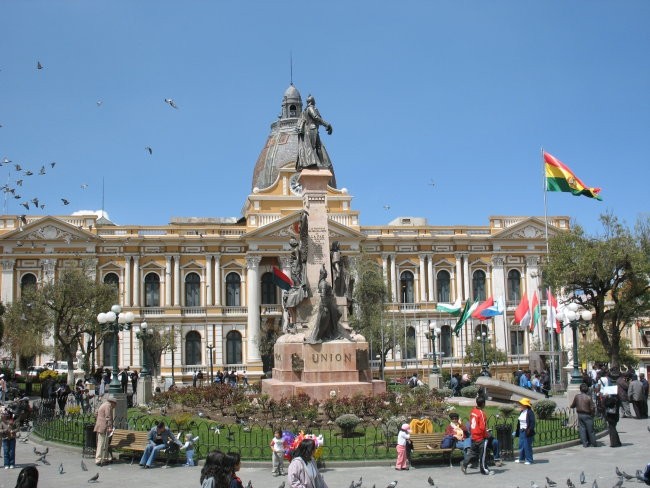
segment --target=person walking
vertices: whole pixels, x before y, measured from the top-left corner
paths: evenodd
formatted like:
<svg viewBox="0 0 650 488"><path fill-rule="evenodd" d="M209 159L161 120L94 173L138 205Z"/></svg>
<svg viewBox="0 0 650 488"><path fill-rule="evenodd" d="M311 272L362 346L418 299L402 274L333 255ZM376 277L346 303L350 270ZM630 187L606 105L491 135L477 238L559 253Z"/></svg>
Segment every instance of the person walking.
<svg viewBox="0 0 650 488"><path fill-rule="evenodd" d="M644 400L643 389L643 385L638 377L634 377L629 383L628 392L628 397L634 411L635 417L637 419L643 419L643 408L642 403Z"/></svg>
<svg viewBox="0 0 650 488"><path fill-rule="evenodd" d="M595 413L595 407L591 397L588 393L589 391L589 386L583 382L580 386L580 393L575 396L569 408L575 409L578 415L578 420L579 434L583 447L597 447L593 424L593 420Z"/></svg>
<svg viewBox="0 0 650 488"><path fill-rule="evenodd" d="M407 470L409 469L407 457L407 443L410 439L410 428L409 424L404 423L401 427L399 432L398 432L396 449L397 451L397 458L395 468L397 470Z"/></svg>
<svg viewBox="0 0 650 488"><path fill-rule="evenodd" d="M134 401L135 404L135 401L137 393L137 387L139 378L139 374L137 370L133 370L130 377L132 386L132 389Z"/></svg>
<svg viewBox="0 0 650 488"><path fill-rule="evenodd" d="M535 432L535 417L532 408L531 400L527 398L522 398L519 402L521 409L515 433L519 440L519 457L515 461L515 463L519 463L524 462L525 465L531 465L533 462L533 452L532 450Z"/></svg>
<svg viewBox="0 0 650 488"><path fill-rule="evenodd" d="M640 373L639 378L642 384L642 390L643 398L641 402L642 415L642 419L648 419L648 404L649 384L646 378L644 373Z"/></svg>
<svg viewBox="0 0 650 488"><path fill-rule="evenodd" d="M109 438L113 430L113 425L114 411L116 403L116 398L112 395L108 395L97 411L97 415L94 430L97 434L97 446L95 458L95 463L99 466L112 461L112 460L108 458L108 452Z"/></svg>
<svg viewBox="0 0 650 488"><path fill-rule="evenodd" d="M2 448L4 455L4 469L15 469L15 458L16 438L19 434L19 427L15 422L13 414L9 411L5 410L2 415L2 419L0 422L0 436L2 439Z"/></svg>
<svg viewBox="0 0 650 488"><path fill-rule="evenodd" d="M495 472L490 470L487 465L486 454L488 447L488 442L490 435L487 425L487 419L484 410L486 400L484 396L480 396L476 398L476 405L470 413L470 428L471 446L461 463L461 471L466 474L468 466L478 458L478 461L481 474L486 475L493 475Z"/></svg>
<svg viewBox="0 0 650 488"><path fill-rule="evenodd" d="M616 382L617 389L617 393L619 404L623 411L623 418L631 418L632 416L630 409L629 398L628 394L630 374L628 373L621 373L618 378Z"/></svg>
<svg viewBox="0 0 650 488"><path fill-rule="evenodd" d="M605 417L608 427L608 432L610 440L610 447L614 448L622 446L616 426L619 420L619 402L617 396L613 395L606 395L603 400L605 411Z"/></svg>
<svg viewBox="0 0 650 488"><path fill-rule="evenodd" d="M281 430L277 429L274 433L274 437L271 439L270 446L272 450L272 472L273 476L279 476L283 474L284 448L284 441Z"/></svg>
<svg viewBox="0 0 650 488"><path fill-rule="evenodd" d="M316 449L316 444L314 439L303 439L295 451L293 458L288 468L288 485L292 488L328 488L327 484L319 471L313 456Z"/></svg>

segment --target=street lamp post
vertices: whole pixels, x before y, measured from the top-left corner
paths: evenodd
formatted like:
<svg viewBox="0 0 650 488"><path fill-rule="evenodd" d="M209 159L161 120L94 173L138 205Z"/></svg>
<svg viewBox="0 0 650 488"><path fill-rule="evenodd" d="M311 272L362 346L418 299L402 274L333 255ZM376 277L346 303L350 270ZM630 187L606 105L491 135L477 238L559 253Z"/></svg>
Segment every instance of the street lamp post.
<svg viewBox="0 0 650 488"><path fill-rule="evenodd" d="M481 324L481 330L483 330L479 336L477 336L477 340L481 342L482 346L482 367L481 376L490 376L489 371L489 364L487 360L486 349L486 343L490 340L486 333L483 329L483 324Z"/></svg>
<svg viewBox="0 0 650 488"><path fill-rule="evenodd" d="M131 312L122 313L122 309L120 305L114 304L109 312L98 314L97 319L99 323L103 326L105 332L111 332L113 336L112 365L112 379L109 386L109 393L114 395L122 392L121 384L118 378L118 351L119 339L118 335L121 330L129 330L134 319L134 314Z"/></svg>
<svg viewBox="0 0 650 488"><path fill-rule="evenodd" d="M439 337L441 332L441 328L437 327L435 323L429 325L430 331L429 335L432 342L432 346L433 362L431 373L433 374L437 374L440 372L440 368L438 366L436 350L436 341Z"/></svg>
<svg viewBox="0 0 650 488"><path fill-rule="evenodd" d="M579 305L574 302L567 305L568 311L564 314L572 329L573 353L573 371L572 369L570 384L582 384L582 375L579 368L578 351L578 329L581 320L588 323L592 318L592 314L589 310L578 311Z"/></svg>
<svg viewBox="0 0 650 488"><path fill-rule="evenodd" d="M212 385L214 381L213 372L213 350L215 346L212 344L208 344L207 349L209 350L209 354L210 374L210 381Z"/></svg>
<svg viewBox="0 0 650 488"><path fill-rule="evenodd" d="M149 328L147 322L143 322L140 326L140 331L136 331L136 337L142 341L142 365L141 376L151 376L151 372L149 363L148 344L149 340L153 337L153 331Z"/></svg>

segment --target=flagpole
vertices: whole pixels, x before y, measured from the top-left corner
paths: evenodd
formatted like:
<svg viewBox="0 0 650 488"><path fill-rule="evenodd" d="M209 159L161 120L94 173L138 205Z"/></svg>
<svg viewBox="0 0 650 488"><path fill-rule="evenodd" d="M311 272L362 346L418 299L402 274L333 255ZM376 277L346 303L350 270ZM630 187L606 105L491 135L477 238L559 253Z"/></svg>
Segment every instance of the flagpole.
<svg viewBox="0 0 650 488"><path fill-rule="evenodd" d="M547 201L547 192L546 183L545 170L544 151L542 146L541 150L542 166L542 180L543 184L544 206L544 210L545 232L546 248L547 254L547 259L548 261L549 249L548 222Z"/></svg>

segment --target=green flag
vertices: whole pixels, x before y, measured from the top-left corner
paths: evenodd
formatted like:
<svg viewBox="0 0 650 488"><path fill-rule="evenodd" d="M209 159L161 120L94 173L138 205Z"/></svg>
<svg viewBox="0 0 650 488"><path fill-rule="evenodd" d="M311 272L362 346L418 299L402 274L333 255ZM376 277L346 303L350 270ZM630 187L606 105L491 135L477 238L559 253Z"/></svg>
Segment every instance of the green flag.
<svg viewBox="0 0 650 488"><path fill-rule="evenodd" d="M470 300L467 300L464 307L459 319L456 324L454 328L453 332L458 336L461 330L471 315L478 305L479 300L475 300L470 306Z"/></svg>

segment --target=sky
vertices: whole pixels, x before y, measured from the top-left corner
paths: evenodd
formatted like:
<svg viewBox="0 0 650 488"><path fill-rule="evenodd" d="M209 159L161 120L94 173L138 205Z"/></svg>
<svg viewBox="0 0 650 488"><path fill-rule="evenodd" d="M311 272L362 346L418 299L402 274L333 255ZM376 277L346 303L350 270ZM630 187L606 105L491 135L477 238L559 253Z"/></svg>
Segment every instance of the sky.
<svg viewBox="0 0 650 488"><path fill-rule="evenodd" d="M104 208L113 222L124 225L165 225L174 217L239 217L250 190L254 165L281 107L283 93L292 80L304 98L313 93L322 116L333 125L333 135L320 133L335 168L338 186L348 188L362 225L381 225L401 216L425 217L430 225L487 225L490 215L544 215L542 148L561 160L590 187L601 187L602 202L565 193L548 193L548 215L568 215L590 232L599 232L599 214L610 212L632 225L641 214L647 216L650 142L650 4L647 0L609 1L500 0L313 1L3 0L0 4L0 158L13 161L0 167L0 182L15 187L21 198L6 195L2 214L59 215ZM27 212L20 204L35 198L47 207ZM173 98L178 110L163 101Z"/></svg>

